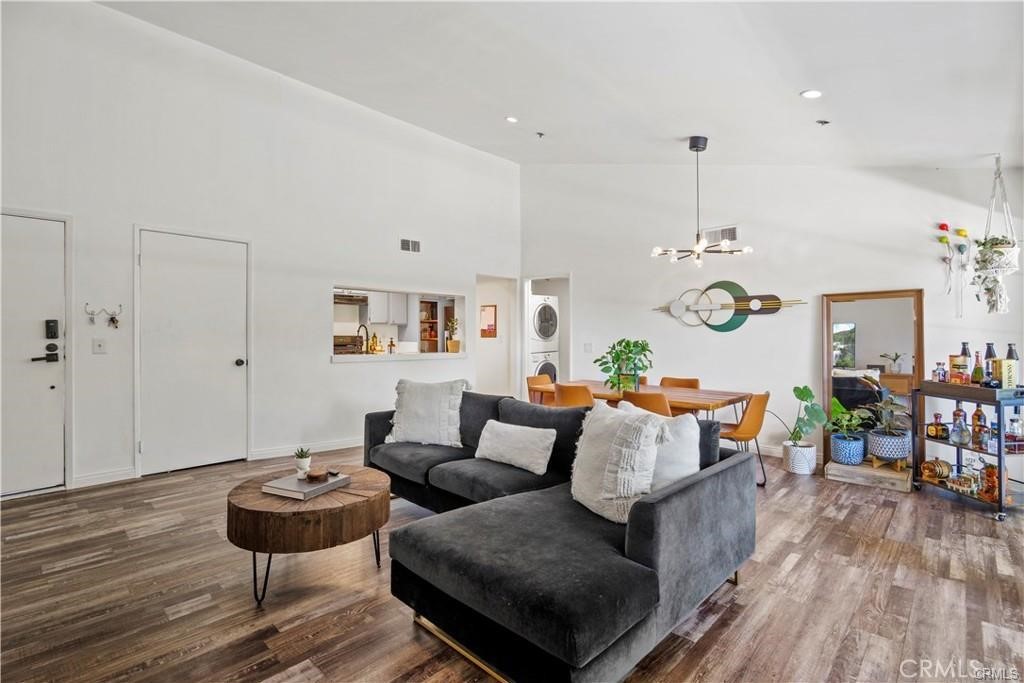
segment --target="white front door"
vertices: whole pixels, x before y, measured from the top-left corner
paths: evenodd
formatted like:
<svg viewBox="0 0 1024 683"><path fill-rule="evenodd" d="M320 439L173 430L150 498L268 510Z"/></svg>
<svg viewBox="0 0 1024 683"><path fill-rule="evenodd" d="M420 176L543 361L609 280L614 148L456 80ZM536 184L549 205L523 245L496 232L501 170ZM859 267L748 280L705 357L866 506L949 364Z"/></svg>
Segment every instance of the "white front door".
<svg viewBox="0 0 1024 683"><path fill-rule="evenodd" d="M139 290L140 423L139 428L142 475L247 458L247 245L238 242L141 230Z"/></svg>
<svg viewBox="0 0 1024 683"><path fill-rule="evenodd" d="M2 215L2 357L2 455L0 459L0 477L3 495L64 485L65 447L64 399L65 395L65 223L58 221Z"/></svg>

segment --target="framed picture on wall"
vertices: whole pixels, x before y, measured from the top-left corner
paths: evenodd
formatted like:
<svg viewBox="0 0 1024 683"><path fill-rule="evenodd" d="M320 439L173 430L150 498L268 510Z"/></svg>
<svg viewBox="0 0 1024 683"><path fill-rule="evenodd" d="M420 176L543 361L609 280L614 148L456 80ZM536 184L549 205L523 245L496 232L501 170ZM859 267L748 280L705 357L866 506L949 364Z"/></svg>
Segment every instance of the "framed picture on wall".
<svg viewBox="0 0 1024 683"><path fill-rule="evenodd" d="M494 303L489 305L482 305L480 308L480 338L497 338L497 307Z"/></svg>

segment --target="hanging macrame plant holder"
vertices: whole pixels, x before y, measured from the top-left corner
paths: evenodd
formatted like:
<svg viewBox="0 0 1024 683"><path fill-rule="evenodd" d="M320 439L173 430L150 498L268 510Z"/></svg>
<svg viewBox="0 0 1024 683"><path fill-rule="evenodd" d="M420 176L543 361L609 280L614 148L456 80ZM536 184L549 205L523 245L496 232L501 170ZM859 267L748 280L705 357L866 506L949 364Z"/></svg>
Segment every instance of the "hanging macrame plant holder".
<svg viewBox="0 0 1024 683"><path fill-rule="evenodd" d="M977 247L974 260L974 273L972 284L978 288L977 297L980 302L983 294L990 313L998 313L1003 314L1009 312L1009 298L1003 280L1004 276L1014 273L1019 269L1020 249L1014 229L1012 216L1002 175L1000 155L995 158L995 169L984 238L976 242ZM1003 216L1004 232L998 233L993 231L993 219L998 198Z"/></svg>

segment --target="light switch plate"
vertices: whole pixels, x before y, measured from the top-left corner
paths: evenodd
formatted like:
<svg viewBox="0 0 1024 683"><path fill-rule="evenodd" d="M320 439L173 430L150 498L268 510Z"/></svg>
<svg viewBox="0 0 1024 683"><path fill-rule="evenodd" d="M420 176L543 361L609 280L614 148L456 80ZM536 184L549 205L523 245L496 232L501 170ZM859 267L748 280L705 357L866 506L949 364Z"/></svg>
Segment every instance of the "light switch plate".
<svg viewBox="0 0 1024 683"><path fill-rule="evenodd" d="M107 353L107 344L105 339L101 338L92 338L92 352L94 355Z"/></svg>
<svg viewBox="0 0 1024 683"><path fill-rule="evenodd" d="M586 353L592 353L593 351L593 347L592 343L584 343L583 346L583 351Z"/></svg>

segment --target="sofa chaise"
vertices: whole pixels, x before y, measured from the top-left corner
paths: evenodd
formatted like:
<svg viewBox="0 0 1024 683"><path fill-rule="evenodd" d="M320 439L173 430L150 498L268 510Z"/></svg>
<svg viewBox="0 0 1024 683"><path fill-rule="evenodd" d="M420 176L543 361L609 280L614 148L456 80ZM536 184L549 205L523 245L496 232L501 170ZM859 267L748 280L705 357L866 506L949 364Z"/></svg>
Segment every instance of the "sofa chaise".
<svg viewBox="0 0 1024 683"><path fill-rule="evenodd" d="M733 575L754 550L755 479L750 453L719 448L719 424L699 420L701 471L640 499L631 508L627 524L615 524L573 501L569 484L576 443L587 409L546 407L504 397L464 392L460 411L462 448L387 442L393 410L366 415L364 463L390 474L393 493L441 514L411 523L390 533L391 592L413 609L421 623L436 628L505 679L525 681L619 681L713 591ZM549 471L541 476L507 465L473 457L487 419L557 430Z"/></svg>

